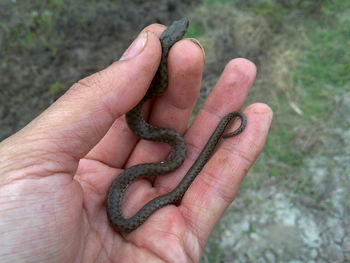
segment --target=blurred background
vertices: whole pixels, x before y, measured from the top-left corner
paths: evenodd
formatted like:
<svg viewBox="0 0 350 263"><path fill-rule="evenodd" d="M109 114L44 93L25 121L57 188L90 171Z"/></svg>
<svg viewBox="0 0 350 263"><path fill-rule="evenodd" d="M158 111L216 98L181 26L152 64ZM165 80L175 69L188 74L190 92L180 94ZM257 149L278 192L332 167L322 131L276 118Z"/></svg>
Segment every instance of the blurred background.
<svg viewBox="0 0 350 263"><path fill-rule="evenodd" d="M350 262L350 39L350 0L192 0L183 1L169 0L158 1L66 0L0 0L0 141L24 126L59 97L76 81L107 66L120 57L123 52L142 28L151 23L160 23L168 25L174 20L186 16L191 22L187 37L198 38L207 52L201 93L194 114L198 111L228 61L236 57L244 57L253 61L258 67L257 79L248 98L247 105L253 102L265 102L272 108L275 114L269 136L262 154L247 176L234 203L228 210L211 237L201 262L308 262Z"/></svg>

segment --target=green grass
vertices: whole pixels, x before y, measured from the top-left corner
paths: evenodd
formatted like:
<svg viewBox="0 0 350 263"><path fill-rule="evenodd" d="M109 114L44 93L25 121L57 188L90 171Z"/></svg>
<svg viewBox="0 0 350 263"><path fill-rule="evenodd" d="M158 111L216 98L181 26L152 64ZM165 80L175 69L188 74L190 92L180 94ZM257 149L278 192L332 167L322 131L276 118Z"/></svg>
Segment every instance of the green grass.
<svg viewBox="0 0 350 263"><path fill-rule="evenodd" d="M61 94L66 90L66 88L65 84L62 83L58 81L56 81L50 85L49 89L50 93L54 96Z"/></svg>
<svg viewBox="0 0 350 263"><path fill-rule="evenodd" d="M195 24L190 24L190 25L184 37L187 38L197 38L204 34L205 32L205 30L203 26L199 23L193 23Z"/></svg>
<svg viewBox="0 0 350 263"><path fill-rule="evenodd" d="M350 20L346 21L337 21L330 27L325 28L315 25L312 29L308 31L310 38L308 48L300 58L302 61L301 66L298 70L296 76L299 81L305 86L307 94L313 94L317 100L325 100L330 94L342 94L344 86L349 90L350 76L349 71L350 73L350 29L349 24Z"/></svg>
<svg viewBox="0 0 350 263"><path fill-rule="evenodd" d="M206 5L214 4L219 3L233 3L237 1L233 0L205 0L202 2Z"/></svg>
<svg viewBox="0 0 350 263"><path fill-rule="evenodd" d="M62 0L49 0L48 3L48 5L54 8L62 8L64 5L64 1Z"/></svg>
<svg viewBox="0 0 350 263"><path fill-rule="evenodd" d="M278 109L275 113L275 120L271 129L264 151L267 158L273 158L277 161L294 168L299 167L303 165L303 161L308 155L312 155L313 151L305 151L292 145L293 141L300 135L295 128L302 127L306 127L305 130L309 130L323 122L327 121L326 116L332 112L333 108L334 99L340 96L346 92L350 91L350 48L350 31L348 15L350 11L350 4L345 4L344 1L336 1L340 6L329 6L327 1L322 8L323 14L316 18L309 19L305 18L302 24L295 27L295 35L300 37L297 41L301 42L295 59L297 66L291 70L292 82L293 86L278 95ZM291 97L296 100L302 111L300 116L291 110L288 101L284 95L285 92L290 92ZM285 169L275 167L270 169L270 175L279 178L285 176ZM296 41L296 39L292 39L289 41Z"/></svg>

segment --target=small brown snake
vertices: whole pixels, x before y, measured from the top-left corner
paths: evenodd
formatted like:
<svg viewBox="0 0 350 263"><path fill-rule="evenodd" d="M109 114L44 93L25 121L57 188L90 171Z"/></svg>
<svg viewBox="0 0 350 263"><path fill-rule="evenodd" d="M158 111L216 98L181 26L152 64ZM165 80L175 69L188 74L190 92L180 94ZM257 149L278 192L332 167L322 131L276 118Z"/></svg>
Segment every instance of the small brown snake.
<svg viewBox="0 0 350 263"><path fill-rule="evenodd" d="M126 118L129 128L139 137L143 139L167 143L171 146L171 152L167 160L160 163L146 163L133 166L123 171L115 180L109 190L107 201L107 214L110 224L116 231L125 232L129 232L140 226L153 213L157 210L167 205L173 204L182 198L191 184L202 169L209 159L221 137L226 138L234 136L242 132L246 124L246 118L241 112L232 112L228 114L221 120L197 159L181 181L174 190L164 195L158 197L150 201L144 206L133 216L129 218L124 218L121 207L122 200L127 187L136 179L157 176L169 173L181 166L185 159L187 149L184 139L175 131L152 126L144 121L141 112L142 107L146 100L150 99L159 95L167 88L168 82L167 60L168 52L173 44L182 39L187 30L189 24L188 19L184 18L176 21L164 31L160 38L162 46L162 55L159 67L153 83L142 100L130 111L126 114ZM228 134L223 134L230 121L238 116L241 120L241 126L233 132Z"/></svg>

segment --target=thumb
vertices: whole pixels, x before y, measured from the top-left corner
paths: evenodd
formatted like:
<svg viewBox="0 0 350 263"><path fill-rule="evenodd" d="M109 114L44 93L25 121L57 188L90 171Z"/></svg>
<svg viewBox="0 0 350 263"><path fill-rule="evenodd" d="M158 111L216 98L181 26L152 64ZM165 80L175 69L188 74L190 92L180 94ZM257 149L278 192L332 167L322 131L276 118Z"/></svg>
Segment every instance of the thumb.
<svg viewBox="0 0 350 263"><path fill-rule="evenodd" d="M143 31L124 54L121 60L114 63L107 68L84 79L73 85L68 91L46 110L23 129L17 133L1 143L0 152L5 149L8 157L14 161L28 154L35 155L39 158L45 156L45 160L51 159L50 156L61 164L69 158L72 164L71 168L74 172L79 161L83 157L101 140L115 120L135 106L145 94L155 74L159 64L161 53L161 47L158 37L149 31ZM33 154L33 149L38 153Z"/></svg>

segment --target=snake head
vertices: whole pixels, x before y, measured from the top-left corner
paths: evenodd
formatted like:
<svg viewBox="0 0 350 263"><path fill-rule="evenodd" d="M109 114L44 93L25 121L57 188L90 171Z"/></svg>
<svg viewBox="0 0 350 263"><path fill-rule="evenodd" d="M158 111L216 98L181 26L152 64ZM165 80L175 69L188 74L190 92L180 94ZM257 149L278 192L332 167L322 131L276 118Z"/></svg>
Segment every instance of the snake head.
<svg viewBox="0 0 350 263"><path fill-rule="evenodd" d="M189 25L189 21L186 17L181 19L173 22L163 33L160 38L160 39L163 44L163 46L165 46L169 49L174 43L182 39L186 32Z"/></svg>

